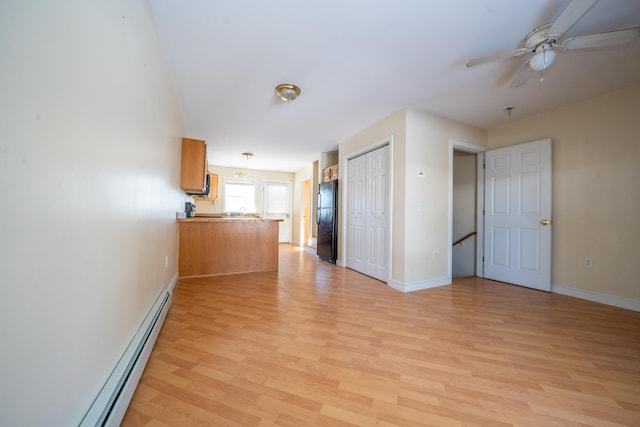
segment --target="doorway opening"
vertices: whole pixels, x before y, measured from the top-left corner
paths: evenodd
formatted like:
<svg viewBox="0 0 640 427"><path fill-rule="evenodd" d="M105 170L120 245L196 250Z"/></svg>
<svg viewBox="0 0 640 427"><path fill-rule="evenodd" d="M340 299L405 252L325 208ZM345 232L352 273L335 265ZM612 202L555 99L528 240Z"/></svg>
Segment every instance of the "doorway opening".
<svg viewBox="0 0 640 427"><path fill-rule="evenodd" d="M483 258L484 254L483 241L484 229L483 214L484 192L484 153L487 148L457 141L449 140L449 230L450 241L449 254L449 279L473 276L484 277Z"/></svg>
<svg viewBox="0 0 640 427"><path fill-rule="evenodd" d="M303 181L302 196L302 216L301 221L302 227L301 231L302 241L303 246L307 246L312 247L311 228L311 221L312 219L310 214L311 212L311 184L310 179L306 179Z"/></svg>
<svg viewBox="0 0 640 427"><path fill-rule="evenodd" d="M477 154L454 149L453 154L453 199L452 222L452 255L451 259L452 267L452 279L456 279L476 276L477 252L477 217L478 213L477 180Z"/></svg>
<svg viewBox="0 0 640 427"><path fill-rule="evenodd" d="M291 219L292 210L291 203L291 183L287 181L269 181L265 180L263 183L263 217L266 219L274 219L279 220L279 235L278 239L279 243L291 243L291 232L292 228Z"/></svg>
<svg viewBox="0 0 640 427"><path fill-rule="evenodd" d="M455 213L454 204L454 151L459 150L474 153L477 159L476 228L476 276L546 291L551 289L551 139L546 139L490 150L450 140L450 202L449 228L452 245L456 242L453 231ZM449 259L449 277L453 278L453 247Z"/></svg>

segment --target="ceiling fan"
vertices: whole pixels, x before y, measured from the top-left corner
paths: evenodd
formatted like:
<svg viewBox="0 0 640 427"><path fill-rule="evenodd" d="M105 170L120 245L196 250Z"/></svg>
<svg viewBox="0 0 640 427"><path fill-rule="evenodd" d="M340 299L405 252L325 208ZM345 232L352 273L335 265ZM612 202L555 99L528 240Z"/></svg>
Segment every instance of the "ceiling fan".
<svg viewBox="0 0 640 427"><path fill-rule="evenodd" d="M526 55L509 87L516 88L522 86L527 82L532 70L541 71L549 67L555 61L557 48L561 51L568 50L591 48L619 45L625 44L640 36L640 27L619 30L602 33L572 37L561 40L563 34L569 30L598 0L572 0L561 13L559 17L553 22L536 28L525 37L525 47L513 50L474 59L468 62L466 66L471 67L497 60Z"/></svg>

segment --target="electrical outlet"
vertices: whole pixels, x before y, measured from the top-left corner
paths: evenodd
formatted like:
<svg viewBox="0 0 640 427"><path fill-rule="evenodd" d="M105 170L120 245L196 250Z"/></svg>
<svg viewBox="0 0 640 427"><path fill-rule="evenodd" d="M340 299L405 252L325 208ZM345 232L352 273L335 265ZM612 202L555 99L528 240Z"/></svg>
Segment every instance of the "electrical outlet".
<svg viewBox="0 0 640 427"><path fill-rule="evenodd" d="M587 257L586 256L583 260L583 267L586 268L592 268L592 259Z"/></svg>

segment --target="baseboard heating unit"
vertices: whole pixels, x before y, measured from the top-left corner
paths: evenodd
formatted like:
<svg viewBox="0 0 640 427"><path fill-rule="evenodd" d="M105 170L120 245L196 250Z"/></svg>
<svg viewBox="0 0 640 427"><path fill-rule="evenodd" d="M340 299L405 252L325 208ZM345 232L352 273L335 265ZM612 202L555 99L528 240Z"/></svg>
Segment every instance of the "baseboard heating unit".
<svg viewBox="0 0 640 427"><path fill-rule="evenodd" d="M165 290L160 294L128 347L82 421L79 427L104 427L119 426L128 406L168 312L171 302L171 291Z"/></svg>

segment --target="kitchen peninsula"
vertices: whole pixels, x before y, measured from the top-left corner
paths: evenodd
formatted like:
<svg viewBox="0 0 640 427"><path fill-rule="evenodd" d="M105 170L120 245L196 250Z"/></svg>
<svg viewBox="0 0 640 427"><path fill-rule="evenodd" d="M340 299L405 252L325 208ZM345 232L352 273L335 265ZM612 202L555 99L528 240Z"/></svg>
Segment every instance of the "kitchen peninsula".
<svg viewBox="0 0 640 427"><path fill-rule="evenodd" d="M278 243L279 225L277 220L249 217L219 217L201 217L177 219L179 226L179 277L191 277L265 271L278 271Z"/></svg>

